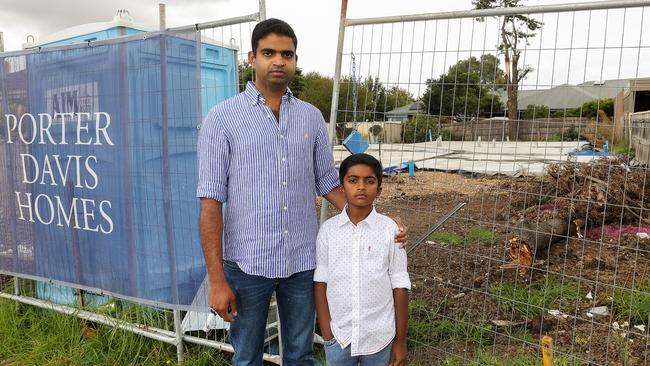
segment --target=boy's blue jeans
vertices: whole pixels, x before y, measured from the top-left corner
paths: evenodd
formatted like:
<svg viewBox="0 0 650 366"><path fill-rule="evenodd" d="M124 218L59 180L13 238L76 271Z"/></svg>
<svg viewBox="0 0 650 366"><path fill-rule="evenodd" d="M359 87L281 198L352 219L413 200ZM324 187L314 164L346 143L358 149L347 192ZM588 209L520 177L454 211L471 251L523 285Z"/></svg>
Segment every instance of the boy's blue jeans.
<svg viewBox="0 0 650 366"><path fill-rule="evenodd" d="M351 345L348 345L346 348L342 349L339 343L333 338L325 343L324 347L326 355L326 360L327 366L355 366L359 365L364 366L386 366L389 364L392 346L392 343L387 346L378 352L370 355L356 356L351 356Z"/></svg>
<svg viewBox="0 0 650 366"><path fill-rule="evenodd" d="M230 339L235 351L232 362L236 366L263 366L263 346L269 305L273 291L275 291L281 324L281 339L283 347L283 365L292 366L313 365L313 329L315 318L315 308L313 296L313 270L297 273L287 278L270 279L265 277L246 274L234 262L224 261L224 269L226 280L236 296L238 315L230 325Z"/></svg>

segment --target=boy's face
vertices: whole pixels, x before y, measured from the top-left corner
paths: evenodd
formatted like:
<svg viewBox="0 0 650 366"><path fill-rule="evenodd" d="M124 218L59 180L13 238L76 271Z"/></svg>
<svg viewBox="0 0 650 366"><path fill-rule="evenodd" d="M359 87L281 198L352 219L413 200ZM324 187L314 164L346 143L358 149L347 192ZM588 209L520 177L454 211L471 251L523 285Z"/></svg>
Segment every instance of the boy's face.
<svg viewBox="0 0 650 366"><path fill-rule="evenodd" d="M359 207L372 206L375 199L381 193L381 187L379 187L377 177L374 171L370 166L363 164L358 164L349 168L343 180L343 186L345 195L349 206L355 206Z"/></svg>

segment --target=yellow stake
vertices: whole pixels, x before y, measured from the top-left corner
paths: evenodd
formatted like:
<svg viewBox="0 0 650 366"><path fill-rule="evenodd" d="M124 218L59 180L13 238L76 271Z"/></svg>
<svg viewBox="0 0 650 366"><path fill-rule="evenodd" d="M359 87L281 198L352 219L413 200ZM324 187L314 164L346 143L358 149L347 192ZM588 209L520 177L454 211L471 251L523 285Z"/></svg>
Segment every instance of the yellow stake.
<svg viewBox="0 0 650 366"><path fill-rule="evenodd" d="M541 340L543 360L543 365L546 366L554 366L553 342L553 341L550 336L546 335L544 336L543 336Z"/></svg>

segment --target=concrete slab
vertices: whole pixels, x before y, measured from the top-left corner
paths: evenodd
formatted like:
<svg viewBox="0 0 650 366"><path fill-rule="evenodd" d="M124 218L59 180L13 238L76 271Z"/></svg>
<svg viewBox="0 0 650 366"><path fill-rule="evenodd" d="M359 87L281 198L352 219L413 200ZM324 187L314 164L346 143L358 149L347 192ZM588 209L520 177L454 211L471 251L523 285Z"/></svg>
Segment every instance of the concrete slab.
<svg viewBox="0 0 650 366"><path fill-rule="evenodd" d="M567 161L569 151L578 147L584 142L513 142L471 141L438 141L409 144L371 144L367 152L380 160L384 166L395 165L413 160L419 168L432 169L447 171L460 171L491 175L498 174L510 175L529 174L538 175L543 173L544 167L551 163L563 161ZM334 148L334 157L337 164L351 154L342 146L337 144ZM594 157L582 156L572 157L573 161L586 162L592 161Z"/></svg>

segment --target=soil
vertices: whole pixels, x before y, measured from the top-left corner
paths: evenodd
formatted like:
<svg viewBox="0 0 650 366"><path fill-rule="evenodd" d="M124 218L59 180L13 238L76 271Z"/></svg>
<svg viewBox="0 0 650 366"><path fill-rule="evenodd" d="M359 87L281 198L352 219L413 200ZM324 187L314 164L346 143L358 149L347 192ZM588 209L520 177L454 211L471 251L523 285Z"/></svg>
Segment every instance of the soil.
<svg viewBox="0 0 650 366"><path fill-rule="evenodd" d="M377 200L377 210L392 217L399 217L409 228L409 247L417 246L409 255L409 270L412 282L411 300L426 304L431 310L432 318L489 325L494 320L504 320L524 324L508 327L489 326L492 332L489 344L477 345L473 341L441 340L411 347L410 360L413 365L435 365L450 357L462 358L467 363L474 361L480 350L505 358L522 353L541 358L540 338L544 335L552 336L556 356L574 357L579 365L650 365L650 339L647 320L644 333L632 327L642 323L631 321L610 306L616 290L636 288L650 279L650 239L641 240L632 235L594 240L575 237L565 239L536 254L535 265L525 278L515 269L500 269L503 264L511 263L506 242L521 226L521 211L535 204L535 200L524 197L531 189L517 189L522 185L535 184L535 178L468 176L440 172L418 171L413 178L405 174L384 178L382 195ZM552 276L577 284L580 290L577 298L561 298L559 310L567 317L555 317L540 309L540 315L530 320L515 312L499 307L489 289L506 282L513 282L524 289L545 276ZM494 241L468 240L457 246L431 240L420 240L435 222L460 202L467 204L436 231L452 233L465 237L473 226L494 231ZM610 315L588 317L589 308L607 305ZM526 340L511 335L513 331L528 333ZM614 322L621 324L627 321L633 324L615 330ZM586 298L590 291L593 299Z"/></svg>

